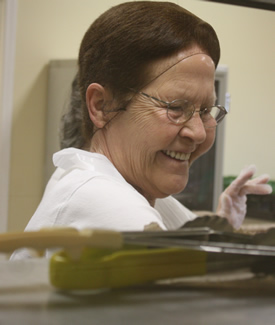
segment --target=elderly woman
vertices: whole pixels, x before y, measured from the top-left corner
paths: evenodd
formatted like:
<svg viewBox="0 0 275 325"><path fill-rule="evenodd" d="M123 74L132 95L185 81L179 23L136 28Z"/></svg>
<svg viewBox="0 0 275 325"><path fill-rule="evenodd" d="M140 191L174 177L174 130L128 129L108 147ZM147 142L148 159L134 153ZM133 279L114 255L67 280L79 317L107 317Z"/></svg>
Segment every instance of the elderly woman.
<svg viewBox="0 0 275 325"><path fill-rule="evenodd" d="M97 228L121 230L143 230L152 223L165 230L174 229L197 217L170 195L183 191L188 181L189 169L193 162L211 148L215 138L216 127L226 114L224 107L215 105L216 98L214 86L215 72L220 56L219 42L215 32L209 24L174 3L149 1L137 1L118 5L105 12L90 26L82 41L79 54L79 77L78 82L82 100L83 150L74 148L65 149L55 154L53 160L57 169L37 210L25 230L34 230L47 226L70 226L78 228ZM244 219L246 194L250 193L265 194L271 191L267 183L268 177L264 176L248 181L254 172L253 168L247 168L240 176L221 196L217 214L228 219L233 226L239 227Z"/></svg>

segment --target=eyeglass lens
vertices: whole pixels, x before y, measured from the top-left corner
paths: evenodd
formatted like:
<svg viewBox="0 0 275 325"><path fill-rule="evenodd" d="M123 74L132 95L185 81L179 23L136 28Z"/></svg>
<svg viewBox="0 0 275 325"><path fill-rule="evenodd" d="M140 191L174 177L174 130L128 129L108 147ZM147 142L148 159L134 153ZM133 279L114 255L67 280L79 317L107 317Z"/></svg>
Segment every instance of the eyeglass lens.
<svg viewBox="0 0 275 325"><path fill-rule="evenodd" d="M175 100L169 104L167 108L167 114L169 119L173 122L177 124L182 123L187 121L191 118L195 111L195 106L191 103L185 100ZM214 127L222 120L225 115L223 109L218 106L214 106L212 107L203 109L199 112L202 120L206 128L207 127Z"/></svg>

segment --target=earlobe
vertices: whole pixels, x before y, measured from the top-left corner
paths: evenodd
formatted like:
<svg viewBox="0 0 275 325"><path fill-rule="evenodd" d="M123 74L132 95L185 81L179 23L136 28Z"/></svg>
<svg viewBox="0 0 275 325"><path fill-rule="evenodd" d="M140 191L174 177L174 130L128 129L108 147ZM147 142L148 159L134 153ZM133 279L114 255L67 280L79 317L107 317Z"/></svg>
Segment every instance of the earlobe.
<svg viewBox="0 0 275 325"><path fill-rule="evenodd" d="M90 118L95 126L98 128L103 128L107 121L106 120L106 115L105 115L103 110L105 105L106 105L107 99L107 93L104 87L99 84L95 83L93 83L88 86L86 93L86 103Z"/></svg>

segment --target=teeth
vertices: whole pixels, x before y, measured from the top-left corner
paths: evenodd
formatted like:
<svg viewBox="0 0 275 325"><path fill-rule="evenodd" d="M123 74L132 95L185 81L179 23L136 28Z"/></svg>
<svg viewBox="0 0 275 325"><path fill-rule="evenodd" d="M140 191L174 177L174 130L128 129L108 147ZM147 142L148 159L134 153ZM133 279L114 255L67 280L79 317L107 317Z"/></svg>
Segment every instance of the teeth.
<svg viewBox="0 0 275 325"><path fill-rule="evenodd" d="M187 154L174 151L168 150L162 152L166 153L165 154L171 157L182 161L187 160L189 159L191 154L189 153Z"/></svg>

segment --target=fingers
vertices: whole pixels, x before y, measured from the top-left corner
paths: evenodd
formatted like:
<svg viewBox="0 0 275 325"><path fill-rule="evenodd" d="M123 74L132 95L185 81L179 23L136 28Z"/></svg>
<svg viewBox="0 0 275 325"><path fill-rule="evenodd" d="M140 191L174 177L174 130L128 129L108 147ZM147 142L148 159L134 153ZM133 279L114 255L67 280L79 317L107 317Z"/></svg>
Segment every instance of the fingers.
<svg viewBox="0 0 275 325"><path fill-rule="evenodd" d="M247 199L246 195L251 194L261 195L270 194L272 191L272 187L266 183L269 181L269 176L266 174L257 177L253 179L249 179L256 173L256 167L253 165L251 165L246 167L241 171L239 175L228 187L220 196L219 205L217 211L218 215L226 217L233 227L237 229L240 227L246 214L246 199Z"/></svg>
<svg viewBox="0 0 275 325"><path fill-rule="evenodd" d="M243 196L249 194L264 195L272 193L272 188L270 185L266 184L269 180L270 178L268 174L264 174L255 178L251 180L250 178L253 176L256 171L256 169L255 165L251 165L247 167L246 167L241 171L239 176L233 181L226 191L228 195L237 196Z"/></svg>
<svg viewBox="0 0 275 325"><path fill-rule="evenodd" d="M245 185L241 188L240 193L240 195L255 194L260 195L264 195L269 194L272 192L272 188L270 185L266 184L269 180L270 179L269 175L265 174L248 181L247 181Z"/></svg>
<svg viewBox="0 0 275 325"><path fill-rule="evenodd" d="M268 184L255 184L251 183L243 186L239 193L240 196L251 194L262 195L266 195L272 193L272 187Z"/></svg>
<svg viewBox="0 0 275 325"><path fill-rule="evenodd" d="M253 176L256 171L256 167L255 165L251 165L242 169L239 175L229 186L226 190L226 193L231 196L240 195L239 193L242 189L246 182Z"/></svg>
<svg viewBox="0 0 275 325"><path fill-rule="evenodd" d="M235 186L239 186L240 187L246 183L256 172L256 166L254 165L249 165L251 166L244 167L241 171L239 175L234 181Z"/></svg>
<svg viewBox="0 0 275 325"><path fill-rule="evenodd" d="M264 174L262 175L257 177L252 180L250 180L246 183L257 184L265 184L270 180L270 176L268 174Z"/></svg>

